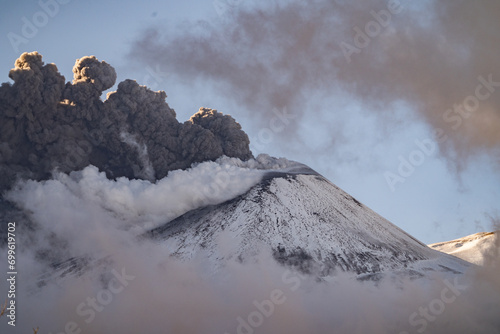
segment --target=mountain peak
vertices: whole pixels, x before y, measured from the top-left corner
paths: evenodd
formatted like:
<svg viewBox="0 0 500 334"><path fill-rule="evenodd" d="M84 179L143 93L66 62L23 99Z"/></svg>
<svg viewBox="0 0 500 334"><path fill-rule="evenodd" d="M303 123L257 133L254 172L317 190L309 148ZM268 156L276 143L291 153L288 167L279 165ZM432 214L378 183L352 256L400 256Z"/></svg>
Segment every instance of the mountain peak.
<svg viewBox="0 0 500 334"><path fill-rule="evenodd" d="M190 259L203 251L215 265L219 266L230 260L245 261L263 250L270 252L279 263L319 277L326 277L341 272L351 273L359 278L377 278L387 272L407 274L412 277L422 277L427 271L463 272L467 265L462 261L435 251L394 225L306 166L302 165L282 172L276 171L267 173L260 182L244 194L226 202L193 210L149 232L150 236L163 242L171 251L172 255L181 259Z"/></svg>

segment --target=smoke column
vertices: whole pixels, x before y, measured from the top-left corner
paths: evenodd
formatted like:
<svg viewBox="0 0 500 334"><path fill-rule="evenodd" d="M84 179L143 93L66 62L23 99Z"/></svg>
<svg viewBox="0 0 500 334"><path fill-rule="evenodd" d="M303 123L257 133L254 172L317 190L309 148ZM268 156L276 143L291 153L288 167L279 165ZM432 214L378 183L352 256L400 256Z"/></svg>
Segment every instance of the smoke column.
<svg viewBox="0 0 500 334"><path fill-rule="evenodd" d="M160 27L154 27L145 32L131 48L130 56L141 64L156 64L169 73L190 82L199 78L214 83L220 92L265 121L272 110L286 107L294 114L319 120L326 117L339 124L346 117L343 105L346 99L361 103L366 115L377 115L379 130L397 125L398 115L394 112L403 104L434 130L442 152L454 168L460 170L469 158L485 152L498 164L500 137L500 74L497 56L500 52L500 3L494 0L477 2L465 1L426 1L417 3L400 0L376 0L365 2L311 0L307 1L276 1L255 4L240 3L228 7L221 18L182 26L177 30L166 31ZM332 130L331 145L348 142L350 137L340 131ZM330 104L317 107L314 101L327 97Z"/></svg>

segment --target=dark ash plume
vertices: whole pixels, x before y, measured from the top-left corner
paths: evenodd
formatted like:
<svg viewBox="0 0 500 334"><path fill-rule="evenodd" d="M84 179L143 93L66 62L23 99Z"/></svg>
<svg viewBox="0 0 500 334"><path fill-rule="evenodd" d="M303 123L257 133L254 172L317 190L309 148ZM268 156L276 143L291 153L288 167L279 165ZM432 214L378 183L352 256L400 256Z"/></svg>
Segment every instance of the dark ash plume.
<svg viewBox="0 0 500 334"><path fill-rule="evenodd" d="M170 73L189 81L199 79L212 82L231 99L237 100L238 105L249 110L266 122L273 107L280 110L286 106L295 113L320 118L334 115L337 123L345 118L345 109L325 104L319 108L310 106L318 98L338 97L341 105L343 97L361 103L368 113L377 115L381 130L394 120L395 104L402 102L415 112L417 116L437 131L435 138L439 142L442 153L458 168L469 158L485 152L498 160L500 141L500 74L497 56L500 52L500 3L494 0L475 2L462 0L413 2L397 0L375 0L360 2L315 0L311 1L276 1L241 5L221 20L203 21L170 33L155 26L148 30L131 46L130 57L142 64L156 64ZM335 131L335 142L343 143L350 139Z"/></svg>
<svg viewBox="0 0 500 334"><path fill-rule="evenodd" d="M77 60L73 69L74 79L72 83L67 83L54 64L44 65L40 53L23 53L9 74L14 83L3 83L0 90L0 190L8 188L16 178L47 179L55 169L65 172L79 170L91 164L106 172L109 178L124 177L154 180L164 178L170 170L188 168L192 163L216 159L223 155L247 160L253 157L249 147L249 139L238 123L229 115L223 115L215 110L203 108L188 121L181 123L177 121L175 112L165 101L166 95L164 91L154 92L132 80L126 80L120 83L116 92L109 93L105 102L100 99L102 92L113 86L116 79L116 72L112 66L91 56Z"/></svg>

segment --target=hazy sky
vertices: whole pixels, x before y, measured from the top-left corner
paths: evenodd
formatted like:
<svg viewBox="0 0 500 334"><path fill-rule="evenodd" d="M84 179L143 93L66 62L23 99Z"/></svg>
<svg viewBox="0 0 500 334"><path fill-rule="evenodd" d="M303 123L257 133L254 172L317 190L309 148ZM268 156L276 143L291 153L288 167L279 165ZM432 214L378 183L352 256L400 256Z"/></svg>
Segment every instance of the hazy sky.
<svg viewBox="0 0 500 334"><path fill-rule="evenodd" d="M263 2L246 0L186 1L43 1L0 2L0 69L3 82L8 81L8 72L22 51L40 51L46 63L55 63L68 81L72 80L72 68L77 58L93 55L115 67L119 81L130 78L155 90L164 90L180 121L186 120L203 105L232 115L249 135L253 152L282 156L307 164L380 214L424 242L429 243L492 229L491 221L499 218L500 193L498 128L500 91L484 86L478 95L492 95L482 99L471 117L467 111L447 115L455 118L441 126L441 118L454 103L474 103L478 86L491 75L491 82L500 81L496 59L498 55L498 6L491 0L470 7L463 1L449 1L437 6L430 0L417 5L401 0L401 7L388 8L387 1L343 2L310 1L306 2L285 1ZM404 181L388 185L387 175L397 176L401 158L414 161L417 166L403 174ZM385 26L377 25L373 12L390 10L391 18L378 17ZM439 127L447 137L438 146L435 132ZM364 30L363 36L356 29Z"/></svg>

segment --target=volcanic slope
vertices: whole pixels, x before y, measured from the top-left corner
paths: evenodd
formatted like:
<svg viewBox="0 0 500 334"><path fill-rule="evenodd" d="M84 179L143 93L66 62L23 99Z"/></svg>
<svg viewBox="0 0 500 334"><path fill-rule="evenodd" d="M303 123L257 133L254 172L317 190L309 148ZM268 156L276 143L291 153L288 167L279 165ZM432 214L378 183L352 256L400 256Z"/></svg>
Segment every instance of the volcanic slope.
<svg viewBox="0 0 500 334"><path fill-rule="evenodd" d="M148 235L158 240L169 249L172 255L181 259L191 259L203 253L216 268L231 260L249 261L263 250L270 252L275 260L284 265L326 279L340 272L350 273L359 279L379 279L387 274L408 276L412 278L425 276L431 272L463 273L468 266L466 262L430 248L388 221L312 170L305 168L294 172L271 172L246 193L222 204L209 206L191 211L150 231Z"/></svg>

